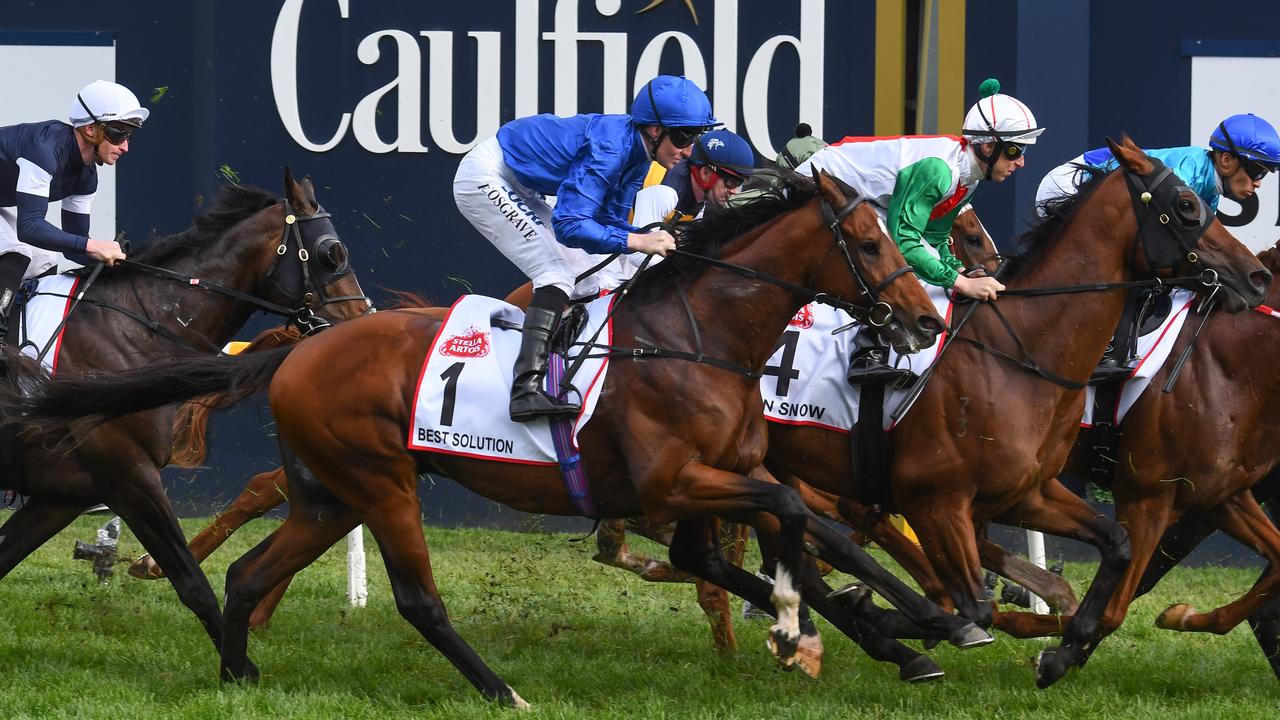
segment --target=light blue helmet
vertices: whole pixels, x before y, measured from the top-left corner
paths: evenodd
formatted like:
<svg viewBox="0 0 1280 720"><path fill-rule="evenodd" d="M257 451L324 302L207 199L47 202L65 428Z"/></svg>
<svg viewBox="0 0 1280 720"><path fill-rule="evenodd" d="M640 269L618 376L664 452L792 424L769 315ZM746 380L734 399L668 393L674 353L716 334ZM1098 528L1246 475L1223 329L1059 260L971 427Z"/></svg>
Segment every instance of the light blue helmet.
<svg viewBox="0 0 1280 720"><path fill-rule="evenodd" d="M1238 114L1227 118L1219 124L1210 137L1210 146L1218 150L1232 153L1243 159L1257 162L1269 170L1276 170L1280 165L1280 136L1272 125L1265 120L1253 114Z"/></svg>
<svg viewBox="0 0 1280 720"><path fill-rule="evenodd" d="M754 173L754 153L746 140L735 133L726 129L718 129L706 133L700 136L691 153L689 161L696 165L711 165L740 177L747 177Z"/></svg>
<svg viewBox="0 0 1280 720"><path fill-rule="evenodd" d="M631 107L631 116L637 125L656 125L667 128L710 128L720 125L714 117L710 102L703 91L693 82L682 76L659 75L648 82L637 95Z"/></svg>

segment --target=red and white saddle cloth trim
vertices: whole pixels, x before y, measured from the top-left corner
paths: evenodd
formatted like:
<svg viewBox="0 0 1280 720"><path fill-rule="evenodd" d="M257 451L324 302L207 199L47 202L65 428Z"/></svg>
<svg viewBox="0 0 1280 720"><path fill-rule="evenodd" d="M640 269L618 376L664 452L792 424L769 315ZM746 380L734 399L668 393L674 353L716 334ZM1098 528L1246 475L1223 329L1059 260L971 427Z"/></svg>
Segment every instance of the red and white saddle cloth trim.
<svg viewBox="0 0 1280 720"><path fill-rule="evenodd" d="M22 353L32 358L36 358L69 311L81 280L79 275L53 275L38 279L36 293L24 306L20 333ZM42 364L51 375L56 372L62 339L66 329L64 324L49 351L42 360Z"/></svg>
<svg viewBox="0 0 1280 720"><path fill-rule="evenodd" d="M841 310L815 303L803 306L791 321L774 353L766 364L760 387L767 421L786 424L815 426L848 433L857 422L861 390L846 382L849 361L862 333L856 328L833 335L831 331L852 322L851 316ZM891 351L890 364L919 374L935 361L946 335L939 337L931 347L911 355L901 356ZM951 303L943 289L922 283L940 315L951 322ZM884 430L891 427L891 412L907 393L905 389L885 393Z"/></svg>
<svg viewBox="0 0 1280 720"><path fill-rule="evenodd" d="M1169 357L1183 325L1189 316L1192 303L1196 300L1196 295L1189 290L1174 289L1171 294L1171 310L1162 324L1151 332L1138 338L1136 351L1137 359L1129 363L1132 370L1130 377L1126 379L1118 400L1115 415L1117 424L1121 422ZM1084 415L1081 422L1081 427L1091 427L1095 402L1095 387L1087 387L1086 392Z"/></svg>
<svg viewBox="0 0 1280 720"><path fill-rule="evenodd" d="M523 464L556 465L557 460L548 420L520 423L511 422L508 412L513 366L520 347L521 331L501 327L503 323L523 324L524 312L504 301L477 295L465 295L453 305L427 353L417 386L407 448ZM587 358L572 381L582 393L583 411L575 422L573 437L576 450L577 434L591 417L602 387L607 367L607 358ZM607 316L613 298L609 295L588 305L588 320L578 339L583 342L590 338ZM611 326L600 333L598 344L611 343ZM567 365L582 348L576 348L566 360Z"/></svg>

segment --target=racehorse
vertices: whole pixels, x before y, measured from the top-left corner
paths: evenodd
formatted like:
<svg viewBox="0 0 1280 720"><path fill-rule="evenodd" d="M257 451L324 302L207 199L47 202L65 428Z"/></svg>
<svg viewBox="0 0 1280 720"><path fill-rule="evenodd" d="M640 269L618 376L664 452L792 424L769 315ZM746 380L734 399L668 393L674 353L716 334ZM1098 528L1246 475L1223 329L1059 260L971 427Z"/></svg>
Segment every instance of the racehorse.
<svg viewBox="0 0 1280 720"><path fill-rule="evenodd" d="M1269 564L1255 585L1235 601L1209 612L1198 612L1189 604L1174 604L1160 614L1155 623L1164 629L1225 634L1248 618L1273 670L1280 678L1280 626L1275 599L1280 588L1280 533L1250 491L1280 465L1280 451L1274 445L1273 430L1280 422L1280 373L1272 359L1280 349L1280 321L1269 312L1231 315L1212 313L1188 318L1173 349L1174 358L1192 342L1195 346L1169 392L1160 392L1176 364L1166 364L1125 416L1111 484L1117 521L1128 530L1133 556L1102 618L1102 633L1112 633L1123 621L1133 598L1146 592L1209 532L1218 528L1265 558ZM1063 619L1020 613L1011 631L1024 637L1053 634ZM1271 247L1258 257L1271 272L1280 274L1280 250ZM1083 472L1086 447L1079 443L1068 467ZM1273 284L1266 297L1267 309L1280 306L1280 284ZM1200 319L1205 325L1196 339ZM1027 587L1037 591L1034 579Z"/></svg>
<svg viewBox="0 0 1280 720"><path fill-rule="evenodd" d="M1208 211L1194 194L1127 139L1108 143L1121 168L1089 183L1025 238L1029 250L1004 276L1007 298L975 310L936 364L918 399L889 435L894 449L890 469L892 501L918 535L926 557L962 615L984 626L992 624L992 609L985 596L974 523L999 522L1069 537L1098 546L1103 559L1085 598L1064 630L1061 646L1043 651L1036 662L1036 683L1044 688L1061 678L1073 664L1082 664L1099 638L1099 619L1129 560L1128 540L1120 526L1098 514L1056 480L1076 436L1083 409L1083 386L1120 320L1124 284L1160 271L1210 268L1221 282L1225 308L1235 312L1260 302L1272 275ZM855 498L848 437L812 426L771 426L767 466L781 479L788 474L843 498Z"/></svg>
<svg viewBox="0 0 1280 720"><path fill-rule="evenodd" d="M369 306L329 217L318 204L310 178L298 183L286 169L284 200L254 188L226 187L217 202L185 232L155 240L120 267L101 273L87 290L66 324L57 363L59 376L86 373L113 374L147 366L163 358L218 351L256 310L282 314L309 329L362 315ZM166 464L172 442L173 410L161 409L114 419L85 432L63 427L46 432L24 431L21 436L21 475L6 467L3 484L28 497L0 528L0 574L1 578L93 504L105 503L127 523L144 547L160 562L182 602L197 616L216 647L221 647L222 625L217 598L188 549L173 510L163 490L158 470ZM9 348L4 356L8 386L40 381L45 372ZM59 445L72 445L68 453L49 449Z"/></svg>
<svg viewBox="0 0 1280 720"><path fill-rule="evenodd" d="M795 492L768 480L763 470L765 430L757 379L775 341L799 306L816 297L876 321L889 342L905 352L929 344L943 326L919 284L903 277L906 264L871 210L824 174L811 185L796 177L787 197L767 198L694 225L685 233L683 252L715 257L677 255L641 276L611 318L615 339L645 338L657 348L688 348L695 333L703 362L679 361L681 350L663 350L673 361L639 360L631 351L613 359L595 415L580 432L584 467L602 516L678 520L670 555L675 564L778 612L770 643L783 663L803 665L804 639L816 637L816 629L801 620L801 601L792 580L808 570L802 548L805 531L831 543L844 539L809 517ZM526 704L452 629L435 586L420 522L416 477L420 471L438 471L472 490L519 510L560 515L579 514L555 468L518 466L453 455L411 452L405 445L418 376L428 349L422 340L437 335L445 310L383 312L338 326L304 343L235 359L181 361L153 366L147 373L41 383L24 402L27 422L64 422L69 417L118 414L236 386L243 394L268 385L284 453L293 453L314 472L322 488L291 475L290 515L276 531L228 570L222 666L224 678L246 678L247 620L265 593L310 562L359 523L367 525L380 545L400 612L486 697L523 708ZM762 525L774 520L779 537L778 573L773 586L725 563L709 532L713 515Z"/></svg>

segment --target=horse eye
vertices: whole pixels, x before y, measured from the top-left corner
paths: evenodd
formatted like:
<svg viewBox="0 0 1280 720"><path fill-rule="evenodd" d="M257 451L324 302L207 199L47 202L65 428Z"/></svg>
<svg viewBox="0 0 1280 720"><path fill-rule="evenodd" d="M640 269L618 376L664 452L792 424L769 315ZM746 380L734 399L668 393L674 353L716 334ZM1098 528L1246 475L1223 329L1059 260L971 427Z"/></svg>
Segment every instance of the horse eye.
<svg viewBox="0 0 1280 720"><path fill-rule="evenodd" d="M983 244L981 235L966 235L965 240L968 244L976 248L980 248Z"/></svg>
<svg viewBox="0 0 1280 720"><path fill-rule="evenodd" d="M871 256L878 256L880 252L880 248L879 243L872 241L864 241L861 245L862 252Z"/></svg>

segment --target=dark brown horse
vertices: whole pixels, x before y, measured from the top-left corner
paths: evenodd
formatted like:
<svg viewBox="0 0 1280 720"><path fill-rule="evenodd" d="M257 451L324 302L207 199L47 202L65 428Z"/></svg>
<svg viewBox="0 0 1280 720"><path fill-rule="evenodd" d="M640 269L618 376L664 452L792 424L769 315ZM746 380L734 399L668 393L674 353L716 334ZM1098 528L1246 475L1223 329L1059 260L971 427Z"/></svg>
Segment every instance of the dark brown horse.
<svg viewBox="0 0 1280 720"><path fill-rule="evenodd" d="M1011 298L977 310L939 362L919 399L890 434L894 449L891 471L892 500L917 533L929 562L962 615L985 626L992 623L992 606L986 601L975 523L999 522L1081 540L1099 548L1103 560L1085 598L1066 627L1061 646L1043 651L1037 662L1037 682L1042 688L1061 678L1072 665L1083 663L1101 635L1100 617L1129 560L1129 544L1120 526L1098 514L1056 480L1077 435L1083 400L1081 390L1117 325L1124 301L1122 289L1017 298L1023 290L1133 281L1166 266L1183 276L1213 267L1222 279L1228 309L1237 311L1261 301L1271 274L1218 222L1210 219L1198 198L1169 174L1157 181L1158 169L1127 137L1123 144L1109 143L1122 168L1092 182L1029 236L1029 254L1005 276ZM773 425L766 464L778 477L795 476L821 490L846 498L855 497L848 436L814 427ZM1142 222L1157 215L1164 219L1153 227Z"/></svg>
<svg viewBox="0 0 1280 720"><path fill-rule="evenodd" d="M312 313L337 321L361 315L369 307L331 223L318 204L309 178L298 183L285 171L285 201L256 189L227 187L216 204L185 233L155 240L123 267L102 272L67 322L57 367L60 376L90 372L112 374L146 366L163 358L217 352L256 310L286 311L304 322L315 323ZM165 570L180 599L197 616L216 647L221 647L222 631L218 601L190 552L161 484L159 471L167 462L172 444L173 410L163 409L117 418L82 433L59 427L48 433L23 432L21 475L6 467L0 485L16 489L28 498L0 528L0 578L90 506L103 502L118 514ZM8 350L5 377L12 384L39 381L44 372ZM72 445L68 453L50 450L59 443Z"/></svg>
<svg viewBox="0 0 1280 720"><path fill-rule="evenodd" d="M802 548L805 530L825 542L845 540L809 517L795 492L761 477L766 437L757 376L791 315L816 292L861 314L889 304L884 330L895 347L908 350L928 344L943 326L919 284L901 275L905 262L868 207L847 199L835 182L822 175L815 190L796 186L788 197L762 200L690 228L685 248L711 254L746 271L675 256L641 277L612 318L615 341L629 346L637 335L674 351L691 347L693 328L699 329L704 354L720 364L613 360L595 416L582 431L583 461L602 515L678 521L671 552L675 564L761 604L775 607L780 619L769 635L781 660L804 663L805 638L816 639L816 630L804 620L793 579L813 570ZM264 595L363 521L379 542L401 613L487 697L520 706L525 702L453 631L435 587L420 521L416 479L419 471L439 471L474 491L520 510L561 515L578 514L556 469L495 463L459 456L410 452L405 444L419 371L445 310L383 312L338 326L300 345L226 361L195 361L153 366L144 377L137 373L84 381L57 380L34 389L33 415L56 418L125 412L236 386L246 392L271 382L271 400L283 446L315 472L321 487L291 476L290 516L269 538L233 565L228 574L222 670L225 678L246 677L247 619ZM761 525L772 519L780 539L777 579L772 587L724 561L710 531L714 515ZM824 598L807 599L821 612Z"/></svg>

